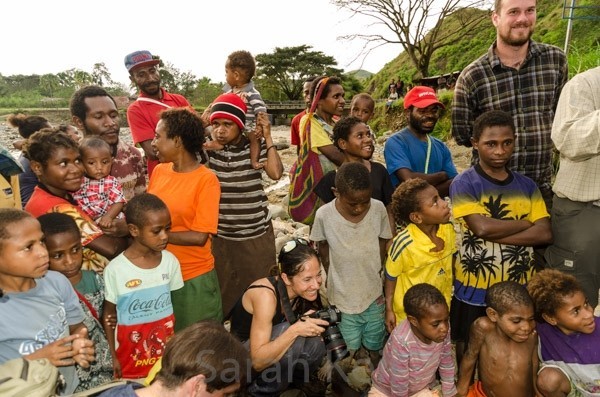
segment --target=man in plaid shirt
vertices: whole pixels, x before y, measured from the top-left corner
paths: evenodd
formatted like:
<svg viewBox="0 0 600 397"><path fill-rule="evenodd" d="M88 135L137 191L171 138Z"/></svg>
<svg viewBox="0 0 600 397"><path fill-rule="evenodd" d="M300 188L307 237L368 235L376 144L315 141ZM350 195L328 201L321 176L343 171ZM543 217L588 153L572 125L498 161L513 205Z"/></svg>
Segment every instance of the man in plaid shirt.
<svg viewBox="0 0 600 397"><path fill-rule="evenodd" d="M555 110L562 88L568 77L568 66L565 54L557 47L534 42L531 38L536 23L536 0L495 0L495 9L492 14L492 21L497 31L497 38L486 53L463 70L456 83L452 113L452 134L459 145L470 147L473 121L480 115L489 110L502 110L512 114L517 131L515 151L508 165L510 169L530 177L536 182L544 198L547 208L551 208L552 200L552 189L551 185L553 145L550 136ZM477 155L474 151L472 162L476 163Z"/></svg>

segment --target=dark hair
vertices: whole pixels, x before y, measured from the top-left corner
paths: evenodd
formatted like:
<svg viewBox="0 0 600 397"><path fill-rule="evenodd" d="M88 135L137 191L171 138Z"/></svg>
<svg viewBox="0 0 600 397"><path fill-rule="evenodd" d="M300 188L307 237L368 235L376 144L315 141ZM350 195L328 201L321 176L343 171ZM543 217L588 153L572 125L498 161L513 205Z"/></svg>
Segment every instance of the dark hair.
<svg viewBox="0 0 600 397"><path fill-rule="evenodd" d="M78 152L79 150L78 144L65 133L59 131L55 128L43 128L43 129L31 135L27 141L23 144L23 154L31 161L38 161L42 166L46 166L48 161L54 154L58 148L72 149Z"/></svg>
<svg viewBox="0 0 600 397"><path fill-rule="evenodd" d="M30 218L35 219L32 215L25 211L13 208L0 208L0 241L5 240L11 236L11 234L9 230L9 226L15 223L22 221L23 219ZM0 243L0 250L2 246Z"/></svg>
<svg viewBox="0 0 600 397"><path fill-rule="evenodd" d="M344 162L338 169L335 176L335 185L337 190L340 195L345 195L351 192L370 190L372 187L369 172L364 164L357 162Z"/></svg>
<svg viewBox="0 0 600 397"><path fill-rule="evenodd" d="M74 218L64 213L52 212L40 216L37 218L40 223L43 232L46 237L57 234L66 233L72 233L76 235L80 238L81 234L80 230Z"/></svg>
<svg viewBox="0 0 600 397"><path fill-rule="evenodd" d="M474 140L479 140L483 131L487 128L497 126L505 127L509 127L514 136L516 132L513 118L509 113L499 110L491 110L484 113L477 117L473 125L473 131L472 135Z"/></svg>
<svg viewBox="0 0 600 397"><path fill-rule="evenodd" d="M156 195L149 193L143 193L134 196L126 205L124 209L125 217L127 224L132 224L140 228L146 224L147 217L147 213L151 211L159 211L164 210L168 211L168 208L164 202Z"/></svg>
<svg viewBox="0 0 600 397"><path fill-rule="evenodd" d="M420 283L412 286L407 290L403 298L403 305L406 314L419 319L423 317L431 306L438 304L444 304L447 308L447 303L442 293L433 285L426 283Z"/></svg>
<svg viewBox="0 0 600 397"><path fill-rule="evenodd" d="M197 375L204 375L207 391L211 393L237 383L244 384L249 360L248 352L239 341L220 324L214 321L205 320L195 323L176 333L167 343L162 360L162 366L156 377L156 381L160 381L165 388L172 391Z"/></svg>
<svg viewBox="0 0 600 397"><path fill-rule="evenodd" d="M285 252L285 245L281 248L278 258L281 273L285 273L289 277L293 277L302 271L304 263L312 257L318 258L317 252L312 248L307 240L295 238L296 246L288 252Z"/></svg>
<svg viewBox="0 0 600 397"><path fill-rule="evenodd" d="M498 283L497 283L488 288L485 300L486 306L492 308L500 315L508 312L516 306L534 307L532 299L524 286L514 281L503 281Z"/></svg>
<svg viewBox="0 0 600 397"><path fill-rule="evenodd" d="M249 82L254 76L256 68L255 60L251 53L247 51L242 50L233 52L229 55L226 62L228 67L232 69L238 69L242 71L247 82Z"/></svg>
<svg viewBox="0 0 600 397"><path fill-rule="evenodd" d="M190 153L195 154L201 151L204 140L204 129L202 121L199 115L188 108L172 108L160 112L160 119L163 120L167 128L167 138L172 139L179 136L185 150Z"/></svg>
<svg viewBox="0 0 600 397"><path fill-rule="evenodd" d="M394 215L394 219L396 223L405 225L411 223L410 218L410 214L421 209L421 204L419 200L419 194L431 185L426 181L420 178L412 178L401 183L395 190L392 196L391 208Z"/></svg>
<svg viewBox="0 0 600 397"><path fill-rule="evenodd" d="M43 128L50 128L51 126L49 122L46 118L39 116L28 116L24 114L20 113L18 114L13 114L8 116L7 120L10 125L15 128L18 128L18 132L20 136L26 139L30 137L34 132L38 131Z"/></svg>
<svg viewBox="0 0 600 397"><path fill-rule="evenodd" d="M365 100L370 101L371 105L371 108L374 109L375 107L375 102L373 98L370 94L366 93L359 93L355 95L354 95L352 99L351 100L351 106L356 101L361 100Z"/></svg>
<svg viewBox="0 0 600 397"><path fill-rule="evenodd" d="M112 150L109 144L102 139L96 136L89 136L82 139L79 144L80 154L83 156L84 149L107 149L108 153L112 155Z"/></svg>
<svg viewBox="0 0 600 397"><path fill-rule="evenodd" d="M335 146L340 150L342 150L339 145L339 140L342 139L347 141L353 127L358 124L365 123L357 117L351 116L347 116L342 118L337 122L336 122L333 128L333 134L332 139Z"/></svg>
<svg viewBox="0 0 600 397"><path fill-rule="evenodd" d="M85 102L85 98L102 97L109 97L117 108L117 105L114 99L104 88L97 86L92 85L83 87L75 92L72 96L70 100L70 109L71 115L79 118L80 120L85 121L86 119L86 115L89 110Z"/></svg>
<svg viewBox="0 0 600 397"><path fill-rule="evenodd" d="M338 76L333 76L329 77L324 75L323 76L319 76L314 79L311 84L309 95L311 103L313 102L317 89L321 83L322 80L329 78L326 82L320 98L319 100L327 97L332 85L341 85L341 80Z"/></svg>
<svg viewBox="0 0 600 397"><path fill-rule="evenodd" d="M545 269L533 275L527 286L527 290L531 297L534 303L535 313L536 320L540 322L544 321L542 314L553 316L556 312L563 304L565 298L573 295L577 292L583 292L581 285L575 277L555 269Z"/></svg>

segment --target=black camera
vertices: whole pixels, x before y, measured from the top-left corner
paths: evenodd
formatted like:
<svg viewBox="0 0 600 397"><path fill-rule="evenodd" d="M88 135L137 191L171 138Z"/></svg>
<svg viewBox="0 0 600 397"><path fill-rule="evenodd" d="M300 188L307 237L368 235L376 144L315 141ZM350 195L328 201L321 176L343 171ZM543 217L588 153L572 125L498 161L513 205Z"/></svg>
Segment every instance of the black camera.
<svg viewBox="0 0 600 397"><path fill-rule="evenodd" d="M337 324L341 321L341 316L342 314L336 306L332 305L330 307L317 311L309 315L309 317L321 319L326 321L330 324L322 335L327 351L331 358L331 362L336 362L348 356L349 353L345 342Z"/></svg>

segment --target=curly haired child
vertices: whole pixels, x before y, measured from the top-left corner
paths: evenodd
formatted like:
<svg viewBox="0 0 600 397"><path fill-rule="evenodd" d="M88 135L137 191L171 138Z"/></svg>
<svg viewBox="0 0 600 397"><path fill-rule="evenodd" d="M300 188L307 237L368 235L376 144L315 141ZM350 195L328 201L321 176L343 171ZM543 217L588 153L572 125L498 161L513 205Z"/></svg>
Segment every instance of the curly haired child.
<svg viewBox="0 0 600 397"><path fill-rule="evenodd" d="M439 289L450 305L452 278L452 268L455 257L455 232L450 221L450 210L448 204L439 194L436 188L423 179L415 178L401 183L393 194L391 207L397 224L407 226L395 236L389 249L385 270L386 327L390 333L397 324L406 318L403 302L403 297L408 289L415 284L426 282Z"/></svg>
<svg viewBox="0 0 600 397"><path fill-rule="evenodd" d="M594 317L593 310L586 298L581 286L575 277L554 269L545 269L534 275L526 288L534 301L539 341L539 355L541 366L538 372L537 385L539 391L545 396L600 396L600 318Z"/></svg>

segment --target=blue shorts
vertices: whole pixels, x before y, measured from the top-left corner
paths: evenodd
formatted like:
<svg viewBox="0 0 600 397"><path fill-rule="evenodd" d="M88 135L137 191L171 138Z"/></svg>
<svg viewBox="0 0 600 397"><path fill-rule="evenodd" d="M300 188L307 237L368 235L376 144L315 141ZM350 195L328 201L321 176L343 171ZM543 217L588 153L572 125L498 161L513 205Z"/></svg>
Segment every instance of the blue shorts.
<svg viewBox="0 0 600 397"><path fill-rule="evenodd" d="M378 351L383 348L386 335L384 312L385 314L385 302L383 296L373 301L366 310L358 314L352 314L342 313L342 316L339 328L346 343L348 350L357 351L362 345L367 349L373 351Z"/></svg>

